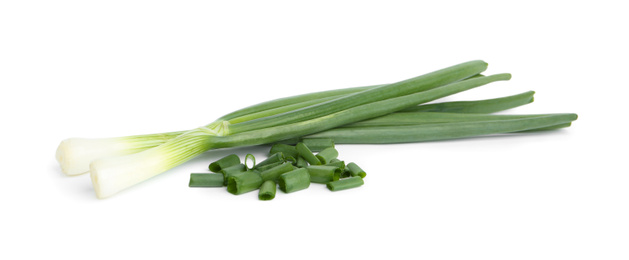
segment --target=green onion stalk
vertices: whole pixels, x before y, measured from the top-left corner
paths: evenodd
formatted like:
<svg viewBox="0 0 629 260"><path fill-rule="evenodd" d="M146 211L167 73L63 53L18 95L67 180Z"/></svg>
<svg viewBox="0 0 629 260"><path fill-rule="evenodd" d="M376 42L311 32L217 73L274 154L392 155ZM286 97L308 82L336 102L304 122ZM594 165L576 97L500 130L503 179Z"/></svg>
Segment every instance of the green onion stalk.
<svg viewBox="0 0 629 260"><path fill-rule="evenodd" d="M90 163L94 160L100 158L121 156L135 153L155 147L188 131L176 131L163 133L111 138L70 138L62 141L58 147L56 157L62 170L66 175L73 176L88 173ZM520 94L488 100L444 102L414 106L394 113L377 118L376 122L383 127L383 120L388 125L415 124L428 123L428 119L413 119L419 117L436 117L433 121L439 120L449 122L454 118L443 116L438 113L431 115L418 116L426 112L453 112L461 114L480 113L492 113L505 110L533 102L534 91L529 91ZM349 88L307 94L279 99L259 104L233 112L220 118L231 124L277 114L328 101L332 97L336 98L354 93L374 87L374 86L365 87ZM465 116L456 120L468 120L472 118ZM359 127L361 122L349 125ZM363 123L373 125L373 121Z"/></svg>
<svg viewBox="0 0 629 260"><path fill-rule="evenodd" d="M508 80L511 75L505 74L462 80L483 72L488 67L484 61L471 61L400 82L372 88L306 107L282 113L233 124L224 119L220 119L207 125L186 132L158 146L133 154L97 159L90 164L90 175L94 189L98 198L105 198L181 164L210 149L263 144L316 133L339 126L388 114L412 106L430 101L499 80Z"/></svg>
<svg viewBox="0 0 629 260"><path fill-rule="evenodd" d="M350 127L352 123L383 116L427 102L496 81L510 79L510 74L500 74L480 77L476 76L487 68L487 64L481 61L471 61L397 83L349 89L337 92L317 93L321 97L304 99L306 95L277 100L246 108L227 115L210 124L190 131L109 139L70 139L63 141L58 150L57 157L65 173L79 173L89 170L97 197L102 198L108 197L136 184L170 169L210 149L263 144L311 135L322 134L334 128L358 130L363 128ZM506 123L514 127L495 127L492 131L520 131L538 128L551 127L571 122L568 117L560 119L555 115L518 118L478 119L493 122L502 122L508 120L522 120ZM364 128L374 128L364 134L367 138L370 133L386 134L389 129L382 129L387 122L381 122ZM491 133L495 132L477 130L471 126L469 133L473 135ZM452 134L451 138L465 137L465 134ZM86 161L92 161L87 170L84 166ZM341 138L339 143L355 141ZM91 151L93 147L100 147L95 151ZM531 122L535 122L534 127L530 127ZM96 159L101 156L109 158ZM437 128L440 132L445 128ZM414 138L406 138L412 142Z"/></svg>

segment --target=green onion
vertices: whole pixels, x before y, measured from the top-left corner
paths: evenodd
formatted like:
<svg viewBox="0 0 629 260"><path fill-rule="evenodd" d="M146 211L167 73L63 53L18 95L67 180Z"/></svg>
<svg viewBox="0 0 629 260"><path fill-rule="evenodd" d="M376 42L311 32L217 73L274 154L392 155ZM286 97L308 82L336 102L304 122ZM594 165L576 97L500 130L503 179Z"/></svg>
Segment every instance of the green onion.
<svg viewBox="0 0 629 260"><path fill-rule="evenodd" d="M478 73L469 74L472 70L485 69L486 63L472 62L464 65L460 65L405 81L367 90L328 102L325 106L314 105L297 111L308 112L307 116L293 111L285 113L281 117L271 116L254 124L245 124L238 128L230 129L238 124L230 125L221 121L187 132L172 139L159 146L135 154L114 158L96 159L90 166L91 179L98 198L107 197L176 166L210 149L271 143L288 138L292 138L319 132L346 124L384 115L414 105L423 103L499 80L509 80L510 74L502 74L466 80L412 94L408 94L412 89L417 91L445 83L452 80L456 81ZM387 99L392 93L400 96ZM366 99L374 102L364 103ZM398 89L389 87L395 85ZM275 121L271 124L268 120ZM311 108L317 108L314 112Z"/></svg>
<svg viewBox="0 0 629 260"><path fill-rule="evenodd" d="M412 94L429 90L465 79L484 71L487 67L487 63L480 61L472 61L450 67L403 81L373 88L314 105L280 114L229 125L229 132L238 133L262 129L310 120L328 115L351 108L383 100ZM463 81L482 81L488 77L482 77ZM402 109L411 105L407 105L404 107L396 109L390 112Z"/></svg>
<svg viewBox="0 0 629 260"><path fill-rule="evenodd" d="M281 174L294 170L295 168L292 164L288 163L284 163L280 165L279 165L267 170L261 172L260 175L261 176L263 180L277 180Z"/></svg>
<svg viewBox="0 0 629 260"><path fill-rule="evenodd" d="M327 148L318 153L316 156L322 164L327 164L331 161L330 160L337 158L338 154L338 151L334 148L330 147L331 148Z"/></svg>
<svg viewBox="0 0 629 260"><path fill-rule="evenodd" d="M345 170L345 165L344 161L341 161L337 159L334 159L329 162L330 163L324 164L327 166L333 166L338 168L342 170Z"/></svg>
<svg viewBox="0 0 629 260"><path fill-rule="evenodd" d="M321 163L320 161L305 144L301 143L296 144L296 148L298 152L300 157L304 158L310 165L320 165Z"/></svg>
<svg viewBox="0 0 629 260"><path fill-rule="evenodd" d="M264 166L277 163L282 163L286 161L284 155L281 151L270 156L266 159L256 165L257 166L253 168L256 169L257 169Z"/></svg>
<svg viewBox="0 0 629 260"><path fill-rule="evenodd" d="M259 200L265 200L263 201L275 199L274 198L276 194L276 184L275 182L271 180L267 180L261 185L258 196Z"/></svg>
<svg viewBox="0 0 629 260"><path fill-rule="evenodd" d="M282 164L285 162L279 161L277 162L271 163L266 165L260 166L253 169L251 170L260 173L267 170Z"/></svg>
<svg viewBox="0 0 629 260"><path fill-rule="evenodd" d="M237 195L249 192L258 189L262 185L263 181L260 175L254 172L248 171L247 172L243 172L232 175L228 177L227 188L228 192L233 193L231 194Z"/></svg>
<svg viewBox="0 0 629 260"><path fill-rule="evenodd" d="M220 187L224 186L224 177L222 174L212 173L211 174L205 173L191 173L190 177L189 186L190 187Z"/></svg>
<svg viewBox="0 0 629 260"><path fill-rule="evenodd" d="M323 96L311 105L305 100L300 100L288 105L281 105L262 109L258 107L241 115L233 114L199 128L182 133L163 135L169 138L149 138L139 141L142 145L111 149L120 155L136 148L137 153L122 156L93 160L90 166L91 179L98 197L104 198L176 166L210 149L271 143L292 138L332 138L337 143L362 141L373 144L375 134L392 133L381 139L396 142L435 140L442 138L457 138L469 136L496 133L521 131L560 126L564 126L574 120L566 117L561 120L553 116L542 117L464 122L440 123L400 126L395 130L387 126L378 126L355 129L341 126L385 115L463 91L496 81L510 79L510 74L502 74L470 78L486 69L486 63L479 61L473 61L444 69L418 77L396 83L373 87L332 98ZM71 157L77 152L64 152L68 145L61 145L57 158L62 165L77 158L84 161L88 158L96 158L89 154L82 157ZM473 130L466 133L457 130L445 131L447 127L460 127ZM93 153L101 155L107 152L107 148ZM439 128L445 133L438 134L430 132ZM287 111L279 112L274 108L284 107ZM235 122L243 116L248 117L243 122ZM481 126L490 126L488 130L481 130ZM409 133L409 137L401 137L402 133ZM66 167L78 171L81 167ZM348 137L350 133L357 134L354 138ZM332 132L339 135L324 136ZM116 138L113 142L126 142ZM427 138L417 137L428 133ZM304 104L303 108L293 109ZM266 110L274 110L261 113Z"/></svg>
<svg viewBox="0 0 629 260"><path fill-rule="evenodd" d="M533 95L536 93L533 91L529 91L520 94L493 99L474 101L461 101L437 103L433 104L428 104L407 108L400 111L401 112L445 112L468 113L493 113L528 104L534 101Z"/></svg>
<svg viewBox="0 0 629 260"><path fill-rule="evenodd" d="M306 167L307 170L310 176L310 182L315 183L326 183L337 180L339 179L342 171L340 168L332 166L319 165L310 166Z"/></svg>
<svg viewBox="0 0 629 260"><path fill-rule="evenodd" d="M356 163L352 162L351 161L348 165L347 163L347 167L351 176L358 176L365 179L366 175L365 171L360 168Z"/></svg>
<svg viewBox="0 0 629 260"><path fill-rule="evenodd" d="M214 162L209 165L209 170L213 172L219 172L223 169L232 166L240 164L240 159L236 154L233 154L226 156Z"/></svg>
<svg viewBox="0 0 629 260"><path fill-rule="evenodd" d="M223 169L219 172L223 175L224 179L224 185L227 185L227 183L229 176L239 173L244 172L247 170L245 165L243 164L237 164L239 165L234 165Z"/></svg>
<svg viewBox="0 0 629 260"><path fill-rule="evenodd" d="M314 152L318 152L323 150L327 148L334 148L334 143L333 139L325 138L306 138L301 141L301 142L305 144L310 150Z"/></svg>
<svg viewBox="0 0 629 260"><path fill-rule="evenodd" d="M358 176L354 176L352 177L331 182L330 182L326 185L329 190L334 191L338 191L358 187L364 184L364 182L362 178Z"/></svg>
<svg viewBox="0 0 629 260"><path fill-rule="evenodd" d="M253 169L256 165L256 161L255 156L251 154L247 154L245 157L244 164L245 165L247 170L249 170ZM249 166L249 163L248 163L251 159L251 166Z"/></svg>
<svg viewBox="0 0 629 260"><path fill-rule="evenodd" d="M305 189L310 186L310 177L307 169L301 168L280 175L278 182L280 188L284 193L289 193Z"/></svg>
<svg viewBox="0 0 629 260"><path fill-rule="evenodd" d="M293 156L291 157L296 158L298 157L298 153L295 146L277 143L277 144L272 145L272 146L269 153L270 154L272 155L277 153L280 152L286 156Z"/></svg>
<svg viewBox="0 0 629 260"><path fill-rule="evenodd" d="M440 123L420 125L390 126L357 128L339 128L326 131L311 135L314 138L334 138L336 144L375 144L394 143L417 142L441 140L461 138L475 136L523 131L548 127L565 124L577 119L577 114L549 114L536 117L502 120L470 122Z"/></svg>
<svg viewBox="0 0 629 260"><path fill-rule="evenodd" d="M296 167L303 168L308 166L308 162L303 158L304 157L298 156L297 161L295 165Z"/></svg>
<svg viewBox="0 0 629 260"><path fill-rule="evenodd" d="M159 145L186 132L186 131L113 138L93 139L72 138L64 140L59 146L57 153L57 159L64 173L68 175L75 175L89 172L89 163L95 159L99 158L121 156L136 153ZM401 111L424 111L426 110L433 111L467 113L470 112L485 113L496 112L497 109L508 109L520 105L529 103L533 100L532 96L534 92L530 91L518 95L494 99L476 101L448 102L410 107ZM323 93L339 91L339 93L353 93L378 86L373 86L369 87L364 87L307 94L294 97L286 98L293 102L308 100L310 95L318 97ZM252 106L261 109L275 104L278 106L287 103L282 99L262 103L262 106ZM231 117L224 117L226 121ZM251 109L245 109L242 111L248 111ZM382 117L387 117L390 115L386 115ZM295 141L291 143L296 143L299 141Z"/></svg>

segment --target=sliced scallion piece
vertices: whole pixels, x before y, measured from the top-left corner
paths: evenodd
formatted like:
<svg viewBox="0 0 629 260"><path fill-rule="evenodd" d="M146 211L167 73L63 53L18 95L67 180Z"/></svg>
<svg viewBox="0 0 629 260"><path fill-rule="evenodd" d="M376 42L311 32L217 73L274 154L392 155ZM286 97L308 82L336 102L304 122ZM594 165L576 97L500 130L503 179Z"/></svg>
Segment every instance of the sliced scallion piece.
<svg viewBox="0 0 629 260"><path fill-rule="evenodd" d="M247 170L245 165L243 164L237 164L239 165L234 165L223 169L219 172L223 175L224 179L224 185L227 185L227 180L229 176L239 173L244 172Z"/></svg>
<svg viewBox="0 0 629 260"><path fill-rule="evenodd" d="M347 167L349 171L351 176L358 176L362 178L364 178L366 175L365 171L360 168L356 163L352 162L351 161L348 165L347 163Z"/></svg>
<svg viewBox="0 0 629 260"><path fill-rule="evenodd" d="M307 169L303 168L300 168L280 175L278 182L280 188L284 193L289 193L305 189L310 186L310 177Z"/></svg>
<svg viewBox="0 0 629 260"><path fill-rule="evenodd" d="M284 144L276 143L278 144L273 144L270 150L269 154L271 155L275 154L279 152L283 153L286 157L290 156L294 158L297 158L298 154L296 149L295 146Z"/></svg>
<svg viewBox="0 0 629 260"><path fill-rule="evenodd" d="M330 162L324 165L328 166L333 166L338 168L344 171L346 167L345 162L337 159L334 159Z"/></svg>
<svg viewBox="0 0 629 260"><path fill-rule="evenodd" d="M273 162L275 163L270 163L266 165L260 166L253 169L251 170L260 173L267 170L282 164L285 162Z"/></svg>
<svg viewBox="0 0 629 260"><path fill-rule="evenodd" d="M260 176L261 176L263 180L277 180L281 174L294 170L295 168L292 164L288 163L284 163L279 165L278 165L270 169L260 172Z"/></svg>
<svg viewBox="0 0 629 260"><path fill-rule="evenodd" d="M243 172L234 174L228 177L227 188L228 192L233 193L231 194L237 195L249 192L258 189L262 185L263 181L259 174L251 171Z"/></svg>
<svg viewBox="0 0 629 260"><path fill-rule="evenodd" d="M256 161L255 156L251 154L247 154L245 157L244 164L245 165L247 170L249 170L253 169L256 165ZM249 163L250 162L252 163Z"/></svg>
<svg viewBox="0 0 629 260"><path fill-rule="evenodd" d="M304 158L310 165L320 165L321 163L320 161L306 145L302 143L297 143L296 148L298 152L300 157Z"/></svg>
<svg viewBox="0 0 629 260"><path fill-rule="evenodd" d="M352 177L335 181L327 183L327 188L332 191L337 191L349 189L358 187L364 184L364 179L358 176L354 176Z"/></svg>
<svg viewBox="0 0 629 260"><path fill-rule="evenodd" d="M232 166L240 164L240 158L235 154L231 154L229 155L224 157L214 162L209 165L209 170L213 172L219 172L223 169Z"/></svg>
<svg viewBox="0 0 629 260"><path fill-rule="evenodd" d="M298 156L297 161L295 165L296 167L303 168L308 166L308 162L303 158L304 157Z"/></svg>
<svg viewBox="0 0 629 260"><path fill-rule="evenodd" d="M264 181L260 188L258 196L259 200L261 200L265 201L274 199L274 198L276 194L276 186L277 186L275 182L271 180L266 180L268 181Z"/></svg>
<svg viewBox="0 0 629 260"><path fill-rule="evenodd" d="M223 174L217 173L191 173L190 177L189 186L190 187L220 187L224 186L224 178Z"/></svg>
<svg viewBox="0 0 629 260"><path fill-rule="evenodd" d="M326 148L318 153L316 156L322 164L326 164L330 162L330 160L334 159L338 157L338 152L335 148L331 147L327 148Z"/></svg>
<svg viewBox="0 0 629 260"><path fill-rule="evenodd" d="M310 176L310 182L315 183L322 183L324 184L332 181L339 180L342 171L339 167L320 165L310 166L306 167Z"/></svg>
<svg viewBox="0 0 629 260"><path fill-rule="evenodd" d="M283 153L282 152L278 152L270 156L264 160L258 163L254 169L257 169L264 166L271 164L277 163L281 163L285 162L285 157Z"/></svg>

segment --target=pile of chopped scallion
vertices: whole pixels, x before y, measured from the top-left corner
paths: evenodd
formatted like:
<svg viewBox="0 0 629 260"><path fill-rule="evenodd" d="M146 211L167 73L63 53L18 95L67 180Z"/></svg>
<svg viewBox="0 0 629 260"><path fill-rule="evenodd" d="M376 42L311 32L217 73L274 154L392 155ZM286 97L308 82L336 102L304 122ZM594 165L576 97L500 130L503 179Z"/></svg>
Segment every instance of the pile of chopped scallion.
<svg viewBox="0 0 629 260"><path fill-rule="evenodd" d="M363 178L367 175L355 162L346 163L338 159L338 151L334 148L334 140L325 138L305 138L295 145L277 143L272 146L268 158L256 164L254 155L247 154L243 163L238 155L232 154L224 157L210 164L208 168L212 173L191 173L189 187L227 187L227 191L235 195L259 190L258 196L259 200L272 200L275 196L278 184L282 192L289 193L309 188L311 182L325 184L330 191L338 191L358 187L364 184ZM248 162L251 157L252 163L250 168Z"/></svg>

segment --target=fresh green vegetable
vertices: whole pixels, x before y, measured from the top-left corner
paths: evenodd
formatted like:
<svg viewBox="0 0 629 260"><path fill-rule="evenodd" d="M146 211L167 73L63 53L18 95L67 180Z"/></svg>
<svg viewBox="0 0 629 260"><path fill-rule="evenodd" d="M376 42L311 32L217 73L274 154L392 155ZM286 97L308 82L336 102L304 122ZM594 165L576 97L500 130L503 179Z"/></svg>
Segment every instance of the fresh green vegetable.
<svg viewBox="0 0 629 260"><path fill-rule="evenodd" d="M338 154L338 152L335 148L329 147L319 152L316 156L322 164L326 164L330 162L330 160L337 158Z"/></svg>
<svg viewBox="0 0 629 260"><path fill-rule="evenodd" d="M272 180L274 181L278 179L281 174L294 170L295 168L292 164L288 163L284 163L264 171L260 173L260 177L261 176L263 180Z"/></svg>
<svg viewBox="0 0 629 260"><path fill-rule="evenodd" d="M259 174L251 171L243 172L234 174L228 177L227 189L231 194L237 195L245 193L256 190L262 185L263 181Z"/></svg>
<svg viewBox="0 0 629 260"><path fill-rule="evenodd" d="M352 162L351 161L348 165L347 163L347 167L349 171L351 176L358 176L365 179L366 175L365 171L360 168L356 163Z"/></svg>
<svg viewBox="0 0 629 260"><path fill-rule="evenodd" d="M289 193L305 189L310 186L310 177L307 169L301 168L280 175L278 182L280 188L284 193Z"/></svg>
<svg viewBox="0 0 629 260"><path fill-rule="evenodd" d="M310 176L310 182L315 183L326 183L337 180L339 179L342 171L340 168L332 166L318 165L314 165L306 167Z"/></svg>
<svg viewBox="0 0 629 260"><path fill-rule="evenodd" d="M345 165L344 161L341 161L337 159L333 159L328 163L324 165L329 166L333 166L338 168L342 170L343 172L345 169Z"/></svg>
<svg viewBox="0 0 629 260"><path fill-rule="evenodd" d="M308 166L308 162L303 158L304 157L298 156L297 161L295 165L296 167L303 168Z"/></svg>
<svg viewBox="0 0 629 260"><path fill-rule="evenodd" d="M57 151L57 159L62 167L62 171L68 175L75 175L89 172L89 164L95 159L99 158L120 156L139 152L159 145L169 140L186 132L187 131L177 131L177 132L113 138L95 139L72 138L64 140L60 145ZM471 112L484 113L497 112L496 109L507 109L532 102L534 92L530 91L518 95L494 99L476 101L448 102L410 107L401 111L415 110L420 111L430 110L431 111L452 112L467 113ZM294 102L307 102L311 96L318 97L336 92L346 95L378 86L371 86L369 87L363 87L320 92L291 97L267 102L237 111L236 114L242 114L253 109L264 109L267 107L275 107L287 104L287 101ZM231 117L225 115L224 120L229 120ZM387 117L390 115L386 115L382 117Z"/></svg>
<svg viewBox="0 0 629 260"><path fill-rule="evenodd" d="M275 182L271 180L267 180L261 185L258 196L259 200L265 200L263 201L275 199L274 198L276 194L276 184Z"/></svg>
<svg viewBox="0 0 629 260"><path fill-rule="evenodd" d="M342 179L336 181L330 182L326 185L329 190L334 191L338 191L358 187L364 184L363 178L362 178L358 176L353 176L353 177Z"/></svg>
<svg viewBox="0 0 629 260"><path fill-rule="evenodd" d="M223 169L219 172L223 175L224 181L224 185L227 185L227 183L229 176L239 173L244 172L247 170L245 165L243 164L237 164L239 165L234 165Z"/></svg>
<svg viewBox="0 0 629 260"><path fill-rule="evenodd" d="M252 171L254 171L260 173L264 171L268 170L282 164L284 164L284 162L278 161L280 162L276 162L265 165L252 169Z"/></svg>
<svg viewBox="0 0 629 260"><path fill-rule="evenodd" d="M220 187L224 186L224 178L223 174L213 173L191 173L190 177L189 186L190 187Z"/></svg>
<svg viewBox="0 0 629 260"><path fill-rule="evenodd" d="M235 154L231 154L229 155L224 157L214 162L209 165L209 170L213 172L219 172L223 169L232 166L240 164L240 158Z"/></svg>
<svg viewBox="0 0 629 260"><path fill-rule="evenodd" d="M536 117L490 121L468 122L440 123L420 125L390 126L355 128L338 128L310 135L315 138L334 138L336 144L373 144L417 142L441 140L461 138L475 136L523 131L557 126L566 124L577 119L577 114L549 114Z"/></svg>
<svg viewBox="0 0 629 260"><path fill-rule="evenodd" d="M286 156L290 156L294 158L298 158L298 153L295 146L278 143L275 143L271 148L269 154L273 155L280 152Z"/></svg>
<svg viewBox="0 0 629 260"><path fill-rule="evenodd" d="M253 169L256 165L256 161L255 156L251 154L247 154L245 157L244 164L245 165L247 170L249 170ZM251 163L248 162L251 161ZM252 166L249 166L250 165Z"/></svg>
<svg viewBox="0 0 629 260"><path fill-rule="evenodd" d="M327 148L334 148L334 143L333 139L325 138L305 138L307 139L302 139L301 142L305 144L311 151L315 152L319 152Z"/></svg>
<svg viewBox="0 0 629 260"><path fill-rule="evenodd" d="M298 152L300 157L304 158L310 165L319 165L322 163L304 143L299 143L295 146Z"/></svg>
<svg viewBox="0 0 629 260"><path fill-rule="evenodd" d="M258 169L267 165L270 165L278 163L284 163L286 160L284 154L281 152L277 152L270 156L266 159L258 163L253 169Z"/></svg>
<svg viewBox="0 0 629 260"><path fill-rule="evenodd" d="M533 96L535 92L533 90L519 94L505 97L476 101L463 101L447 102L421 105L407 108L400 111L401 112L445 112L468 113L493 113L528 104L534 101Z"/></svg>
<svg viewBox="0 0 629 260"><path fill-rule="evenodd" d="M103 149L79 157L67 147L77 147L62 141L57 156L62 165L75 161L83 161L94 156L108 153L117 155L127 153L133 150L146 149L129 155L93 160L90 166L92 182L99 198L108 197L124 189L176 166L207 150L221 148L271 143L293 138L333 138L336 143L361 141L374 142L374 134L392 130L387 126L377 126L354 129L338 127L369 119L382 116L427 102L496 81L510 79L509 74L472 77L486 69L487 64L479 60L457 65L418 77L396 83L372 87L349 94L344 94L334 98L323 96L316 102L297 98L283 105L268 107L258 106L240 115L233 113L205 126L182 133L148 137L144 136L137 137L137 142L129 146L116 145L123 148L111 148L109 144ZM576 119L576 114L572 120L565 117L563 121L553 115L538 117L489 121L438 123L427 124L421 131L428 130L428 138L418 138L423 133L417 133L417 128L424 125L407 125L387 134L382 140L393 140L393 142L430 140L430 138L458 138L467 136L515 131L523 131L565 125ZM435 125L466 124L462 129L474 129L468 132L455 131L438 134L430 132L436 130ZM405 137L399 135L412 129L415 133ZM112 143L127 143L126 139L113 139ZM339 135L323 136L340 129ZM480 131L483 125L491 126L488 131ZM352 138L347 135L352 131L360 131ZM536 127L522 126L526 123L532 123ZM92 143L87 142L83 147L89 147ZM67 167L78 171L78 167ZM101 140L106 143L112 140ZM304 105L298 109L294 107Z"/></svg>

